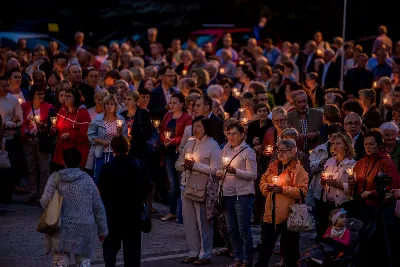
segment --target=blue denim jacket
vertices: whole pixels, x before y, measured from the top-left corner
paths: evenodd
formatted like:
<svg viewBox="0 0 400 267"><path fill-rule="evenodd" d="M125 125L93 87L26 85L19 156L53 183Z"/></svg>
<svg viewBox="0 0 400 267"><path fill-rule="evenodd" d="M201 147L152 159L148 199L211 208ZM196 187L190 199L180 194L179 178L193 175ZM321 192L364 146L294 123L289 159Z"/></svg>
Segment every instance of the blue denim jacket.
<svg viewBox="0 0 400 267"><path fill-rule="evenodd" d="M95 158L100 158L102 155L104 148L104 146L96 144L93 140L96 138L104 140L106 139L106 130L104 124L104 113L101 113L95 117L89 126L88 131L88 137L89 141L94 148L94 154ZM127 136L128 135L128 131L127 126L125 120L121 115L117 114L117 119L119 119L123 120L122 128L122 132L123 136Z"/></svg>

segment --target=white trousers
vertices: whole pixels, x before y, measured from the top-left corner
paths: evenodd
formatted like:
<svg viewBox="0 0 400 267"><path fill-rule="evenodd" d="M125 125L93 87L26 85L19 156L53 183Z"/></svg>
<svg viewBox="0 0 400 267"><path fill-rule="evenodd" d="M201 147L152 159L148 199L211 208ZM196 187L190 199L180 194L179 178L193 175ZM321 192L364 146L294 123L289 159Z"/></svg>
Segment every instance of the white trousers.
<svg viewBox="0 0 400 267"><path fill-rule="evenodd" d="M213 233L214 231L212 223L207 220L206 206L205 203L200 203L187 199L182 193L182 212L185 232L188 245L190 251L189 253L189 257L197 257L201 259L210 259L212 254L213 242Z"/></svg>
<svg viewBox="0 0 400 267"><path fill-rule="evenodd" d="M53 267L67 267L71 264L73 264L70 259L71 255L70 254L62 253L53 253ZM88 267L92 266L90 264L91 259L83 257L84 256L78 255L74 255L75 257L75 262L77 267Z"/></svg>

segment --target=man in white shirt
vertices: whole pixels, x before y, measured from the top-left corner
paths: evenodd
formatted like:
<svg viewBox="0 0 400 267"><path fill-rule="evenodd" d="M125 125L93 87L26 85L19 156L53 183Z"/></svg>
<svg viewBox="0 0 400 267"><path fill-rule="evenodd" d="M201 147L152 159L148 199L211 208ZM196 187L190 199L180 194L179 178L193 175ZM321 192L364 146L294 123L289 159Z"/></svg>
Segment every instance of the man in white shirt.
<svg viewBox="0 0 400 267"><path fill-rule="evenodd" d="M324 50L324 59L325 63L323 67L320 68L319 75L320 79L319 83L326 89L331 88L338 88L338 84L340 77L340 71L338 65L333 61L335 56L335 52L332 49L328 48Z"/></svg>

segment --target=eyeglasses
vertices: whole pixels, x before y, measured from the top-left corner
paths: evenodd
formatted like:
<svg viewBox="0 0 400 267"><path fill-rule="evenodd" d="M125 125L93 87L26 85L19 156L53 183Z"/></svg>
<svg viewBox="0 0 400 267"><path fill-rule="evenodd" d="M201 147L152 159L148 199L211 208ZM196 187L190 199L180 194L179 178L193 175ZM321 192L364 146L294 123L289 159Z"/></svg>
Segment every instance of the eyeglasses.
<svg viewBox="0 0 400 267"><path fill-rule="evenodd" d="M348 121L350 122L346 122L345 125L351 125L349 126L353 125L357 126L361 125L361 122L357 121L353 122L354 121Z"/></svg>
<svg viewBox="0 0 400 267"><path fill-rule="evenodd" d="M274 120L273 122L277 124L279 124L287 121L287 119L281 119L279 120Z"/></svg>
<svg viewBox="0 0 400 267"><path fill-rule="evenodd" d="M13 76L14 79L21 79L23 77L21 76Z"/></svg>
<svg viewBox="0 0 400 267"><path fill-rule="evenodd" d="M278 154L283 154L289 151L290 150L281 149L283 150L280 149L278 149L276 150Z"/></svg>
<svg viewBox="0 0 400 267"><path fill-rule="evenodd" d="M65 98L66 99L74 99L74 96L70 96L66 95Z"/></svg>
<svg viewBox="0 0 400 267"><path fill-rule="evenodd" d="M268 101L268 98L260 98L259 101L261 102Z"/></svg>
<svg viewBox="0 0 400 267"><path fill-rule="evenodd" d="M35 95L39 95L40 96L45 95L45 93L41 92L35 92Z"/></svg>

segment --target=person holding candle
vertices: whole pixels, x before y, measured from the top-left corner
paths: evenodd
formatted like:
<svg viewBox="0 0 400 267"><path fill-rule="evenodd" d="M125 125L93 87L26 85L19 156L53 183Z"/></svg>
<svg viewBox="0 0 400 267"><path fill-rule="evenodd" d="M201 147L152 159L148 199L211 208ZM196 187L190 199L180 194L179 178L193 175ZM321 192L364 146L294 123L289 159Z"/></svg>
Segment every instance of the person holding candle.
<svg viewBox="0 0 400 267"><path fill-rule="evenodd" d="M255 120L257 120L257 115L254 108L255 106L255 97L253 93L249 92L245 92L242 97L241 101L241 105L242 109L238 109L238 111L232 116L235 118L240 121L245 125ZM242 122L244 118L246 123Z"/></svg>
<svg viewBox="0 0 400 267"><path fill-rule="evenodd" d="M400 143L396 138L399 132L399 128L395 123L391 122L384 122L379 128L383 135L384 143L384 147L385 151L389 154L391 158L394 162L398 172L400 172Z"/></svg>
<svg viewBox="0 0 400 267"><path fill-rule="evenodd" d="M198 116L193 121L192 127L194 139L188 141L175 164L176 169L182 172L181 184L184 188L191 174L200 174L206 179L212 179L209 175L215 175L217 170L220 169L220 149L217 142L211 138L211 121L203 116ZM210 215L214 213L215 206L210 206L208 200L204 203L197 202L185 197L184 192L182 195L182 203L184 227L190 251L188 257L184 258L183 263L192 263L195 265L205 265L210 263L213 245L213 235L214 231ZM216 197L218 188L216 187L214 192L209 192L207 187L207 198Z"/></svg>
<svg viewBox="0 0 400 267"><path fill-rule="evenodd" d="M180 59L181 63L176 67L176 72L179 76L183 77L187 76L192 66L193 57L190 51L188 50L183 50L180 55Z"/></svg>
<svg viewBox="0 0 400 267"><path fill-rule="evenodd" d="M210 78L208 72L204 69L195 69L191 71L191 79L193 79L196 83L196 87L200 89L205 95L206 93L207 87L210 81Z"/></svg>
<svg viewBox="0 0 400 267"><path fill-rule="evenodd" d="M90 124L87 133L87 135L92 146L94 146L94 180L97 184L101 168L104 163L108 162L113 159L112 147L110 146L112 138L119 135L127 136L128 132L124 117L117 113L118 109L118 103L114 95L107 95L103 100L103 106L104 112L96 116L94 120Z"/></svg>
<svg viewBox="0 0 400 267"><path fill-rule="evenodd" d="M352 144L351 138L345 133L337 133L330 137L331 143L330 150L333 156L328 159L324 165L324 173L322 171L321 184L323 188L322 202L320 202L321 206L319 208L318 217L317 232L319 236L322 236L329 225L327 219L331 211L339 207L345 208L350 215L354 211L352 210L353 198L352 196L354 183L353 176L348 174L353 172L353 168L356 163L354 159L355 155L355 151Z"/></svg>
<svg viewBox="0 0 400 267"><path fill-rule="evenodd" d="M294 140L289 139L287 140L280 140L277 145L278 159L271 164L266 172L262 176L260 184L260 190L266 198L265 211L263 220L262 243L258 261L255 267L263 267L269 264L277 238L281 235L281 241L280 248L285 266L292 267L296 266L299 259L299 246L300 234L287 229L286 223L289 215L290 206L307 194L308 182L308 174L301 165L300 161L296 158L297 146ZM275 181L272 180L275 176Z"/></svg>
<svg viewBox="0 0 400 267"><path fill-rule="evenodd" d="M383 149L384 142L382 133L377 129L371 129L364 134L364 143L366 156L357 162L354 168L354 172L356 176L355 197L359 204L357 218L361 219L364 223L373 220L381 220L375 216L379 207L383 208L384 219L391 221L394 214L395 201L386 201L383 204L379 199L376 189L375 177L380 173L386 174L393 179L390 188L395 189L400 188L400 178L395 165L393 161L387 153ZM360 249L360 255L367 255L361 259L364 261L359 266L387 266L388 256L384 231L383 227L381 223L377 223L375 231L370 234L370 238L363 245ZM363 249L365 254L362 254Z"/></svg>
<svg viewBox="0 0 400 267"><path fill-rule="evenodd" d="M31 87L28 101L21 105L23 113L23 122L21 128L21 133L23 145L23 150L27 167L27 174L29 185L30 193L26 200L27 203L34 202L42 195L49 176L50 166L49 161L50 157L51 147L49 140L49 131L52 124L50 118L51 117L56 115L52 105L44 101L45 93L46 88L42 85L36 84ZM39 192L36 188L39 181ZM37 176L39 172L40 177Z"/></svg>
<svg viewBox="0 0 400 267"><path fill-rule="evenodd" d="M388 113L391 111L391 107L393 102L392 99L392 88L391 79L388 77L383 77L381 78L380 78L378 83L379 85L379 90L376 90L378 94L377 97L377 103L379 103L378 108L380 114L383 121L388 121L387 118Z"/></svg>
<svg viewBox="0 0 400 267"><path fill-rule="evenodd" d="M234 251L235 263L230 266L239 267L252 266L253 256L253 240L251 230L251 215L254 198L254 182L257 178L257 165L255 152L244 142L245 132L244 127L238 122L233 122L227 126L227 132L228 142L223 149L221 154L222 158L226 157L230 159L220 163L230 164L223 166L223 170L217 173L218 177L222 180L223 200L223 210L230 239Z"/></svg>
<svg viewBox="0 0 400 267"><path fill-rule="evenodd" d="M60 109L64 107L65 103L65 96L66 90L71 89L72 87L71 83L69 81L63 80L58 84L58 86L57 87L55 105L54 103L54 108L56 112L59 112Z"/></svg>
<svg viewBox="0 0 400 267"><path fill-rule="evenodd" d="M177 203L180 195L179 179L177 171L175 168L175 163L179 156L178 151L179 146L182 139L185 127L192 123L192 117L188 114L182 111L185 100L184 96L180 93L176 93L171 96L170 105L170 111L164 117L160 126L160 137L165 146L165 165L169 182L169 188L168 192L170 209L169 214L161 218L162 221L176 220Z"/></svg>
<svg viewBox="0 0 400 267"><path fill-rule="evenodd" d="M72 88L65 91L65 107L60 109L57 114L57 122L55 126L52 126L51 131L56 136L57 140L55 151L52 162L52 170L57 171L64 168L64 163L62 154L65 149L72 147L76 147L80 152L82 156L81 167L85 167L90 144L87 138L87 132L90 121L91 121L90 116L86 109L81 107L85 100L80 92L77 88Z"/></svg>
<svg viewBox="0 0 400 267"><path fill-rule="evenodd" d="M372 89L364 89L359 91L359 99L364 111L362 118L363 119L362 123L364 124L367 129L378 127L383 123L383 121L376 106L376 92Z"/></svg>

